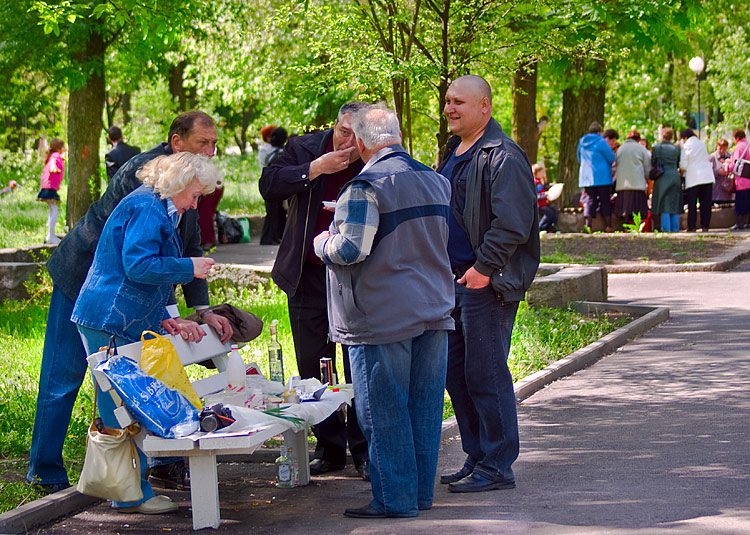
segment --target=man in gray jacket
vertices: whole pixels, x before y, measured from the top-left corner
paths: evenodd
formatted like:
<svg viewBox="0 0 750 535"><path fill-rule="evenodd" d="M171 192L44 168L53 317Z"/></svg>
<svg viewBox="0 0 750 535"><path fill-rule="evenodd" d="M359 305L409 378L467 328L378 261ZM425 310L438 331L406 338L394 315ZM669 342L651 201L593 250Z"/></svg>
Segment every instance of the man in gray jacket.
<svg viewBox="0 0 750 535"><path fill-rule="evenodd" d="M472 492L515 487L515 478L511 466L520 451L513 382L507 363L513 326L518 307L533 279L539 263L540 251L536 193L530 165L523 150L506 135L491 115L491 89L482 77L470 75L457 78L448 89L444 111L454 137L449 140L439 171L452 181L449 254L455 278L456 305L453 314L457 329L450 335L447 383L467 459L460 470L441 475L441 483L448 484L451 492Z"/></svg>
<svg viewBox="0 0 750 535"><path fill-rule="evenodd" d="M439 446L447 356L448 330L452 330L453 286L447 250L450 185L446 179L410 157L401 145L399 121L393 111L377 106L357 113L351 123L365 167L341 190L332 225L314 239L315 252L327 266L330 339L348 345L359 424L368 442L373 500L366 506L345 510L345 516L361 518L412 517L431 507Z"/></svg>

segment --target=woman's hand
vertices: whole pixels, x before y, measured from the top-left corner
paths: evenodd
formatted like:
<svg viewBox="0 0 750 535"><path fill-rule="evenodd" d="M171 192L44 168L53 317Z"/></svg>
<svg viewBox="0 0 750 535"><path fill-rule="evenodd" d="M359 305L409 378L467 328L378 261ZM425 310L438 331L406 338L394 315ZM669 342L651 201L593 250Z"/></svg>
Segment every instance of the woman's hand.
<svg viewBox="0 0 750 535"><path fill-rule="evenodd" d="M206 335L203 329L198 323L178 317L174 318L170 318L162 321L161 326L166 330L168 334L173 335L179 334L184 340L191 342L198 342Z"/></svg>
<svg viewBox="0 0 750 535"><path fill-rule="evenodd" d="M190 257L191 261L193 262L194 274L195 278L205 279L212 268L215 264L214 259L207 257Z"/></svg>

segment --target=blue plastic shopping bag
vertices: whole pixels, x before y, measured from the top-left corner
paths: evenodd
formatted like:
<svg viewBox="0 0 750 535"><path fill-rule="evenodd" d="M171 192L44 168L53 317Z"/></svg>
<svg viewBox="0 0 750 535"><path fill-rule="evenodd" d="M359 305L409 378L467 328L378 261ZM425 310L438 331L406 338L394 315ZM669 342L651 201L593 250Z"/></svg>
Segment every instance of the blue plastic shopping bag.
<svg viewBox="0 0 750 535"><path fill-rule="evenodd" d="M160 381L148 375L132 360L122 355L113 355L107 360L99 364L96 369L104 373L122 399L124 404L139 423L153 434L167 438L175 438L188 435L199 429L198 411L181 393L168 387Z"/></svg>

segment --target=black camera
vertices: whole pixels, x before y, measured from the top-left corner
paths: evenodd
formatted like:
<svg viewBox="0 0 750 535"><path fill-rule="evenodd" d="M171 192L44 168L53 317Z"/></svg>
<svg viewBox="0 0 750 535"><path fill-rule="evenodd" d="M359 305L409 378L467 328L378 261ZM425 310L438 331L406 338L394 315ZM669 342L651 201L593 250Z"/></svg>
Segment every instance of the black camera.
<svg viewBox="0 0 750 535"><path fill-rule="evenodd" d="M212 432L230 425L235 422L230 410L221 403L208 407L203 407L199 414L200 427L203 432Z"/></svg>

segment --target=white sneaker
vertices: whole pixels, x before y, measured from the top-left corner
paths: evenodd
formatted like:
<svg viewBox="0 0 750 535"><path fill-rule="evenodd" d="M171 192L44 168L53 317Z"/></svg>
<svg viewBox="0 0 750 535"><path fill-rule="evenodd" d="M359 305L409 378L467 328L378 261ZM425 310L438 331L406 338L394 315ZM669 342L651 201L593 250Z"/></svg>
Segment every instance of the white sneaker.
<svg viewBox="0 0 750 535"><path fill-rule="evenodd" d="M59 244L61 240L59 237L55 236L50 236L46 238L45 243L46 244Z"/></svg>
<svg viewBox="0 0 750 535"><path fill-rule="evenodd" d="M173 503L169 497L162 495L157 495L137 506L125 507L119 507L115 509L121 513L159 514L162 514L176 512L178 508L177 504Z"/></svg>

